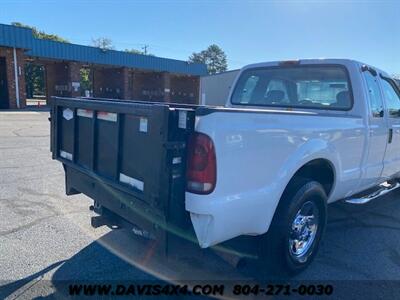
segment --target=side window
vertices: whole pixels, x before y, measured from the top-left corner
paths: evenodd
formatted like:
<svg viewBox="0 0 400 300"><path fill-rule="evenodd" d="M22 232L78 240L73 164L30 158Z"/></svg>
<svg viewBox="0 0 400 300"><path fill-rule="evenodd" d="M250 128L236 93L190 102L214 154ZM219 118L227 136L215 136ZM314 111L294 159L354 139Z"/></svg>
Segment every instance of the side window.
<svg viewBox="0 0 400 300"><path fill-rule="evenodd" d="M383 105L383 101L381 97L379 86L377 81L377 77L372 75L368 70L364 74L366 80L369 96L369 103L371 110L372 116L375 117L383 117L383 113L384 109Z"/></svg>
<svg viewBox="0 0 400 300"><path fill-rule="evenodd" d="M382 81L382 87L383 93L387 106L389 114L389 117L395 118L399 118L400 116L400 97L399 93L396 88L395 90L394 84L389 80L391 79L382 78L381 83Z"/></svg>

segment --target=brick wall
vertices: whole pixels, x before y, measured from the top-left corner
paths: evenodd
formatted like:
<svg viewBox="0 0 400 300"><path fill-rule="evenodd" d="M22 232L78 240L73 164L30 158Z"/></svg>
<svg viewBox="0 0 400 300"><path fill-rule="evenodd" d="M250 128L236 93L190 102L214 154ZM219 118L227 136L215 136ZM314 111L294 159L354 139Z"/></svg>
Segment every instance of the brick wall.
<svg viewBox="0 0 400 300"><path fill-rule="evenodd" d="M173 102L178 103L197 104L198 102L199 84L199 76L194 76L178 75L165 72L142 72L138 70L133 71L132 84L132 97L136 100Z"/></svg>
<svg viewBox="0 0 400 300"><path fill-rule="evenodd" d="M80 97L81 95L81 87L79 86L74 87L73 84L75 83L79 83L80 85L81 77L80 70L82 66L80 63L75 62L71 62L68 64L68 68L70 95L72 97Z"/></svg>
<svg viewBox="0 0 400 300"><path fill-rule="evenodd" d="M132 99L132 76L132 72L130 72L129 68L122 68L122 99Z"/></svg>
<svg viewBox="0 0 400 300"><path fill-rule="evenodd" d="M47 103L50 104L52 96L67 97L71 97L71 84L69 80L70 79L69 72L69 68L68 63L62 63L50 62L45 64L46 76L46 85Z"/></svg>
<svg viewBox="0 0 400 300"><path fill-rule="evenodd" d="M152 101L164 101L164 77L163 73L151 72L146 72L134 71L132 80L133 84L133 97L135 100Z"/></svg>
<svg viewBox="0 0 400 300"><path fill-rule="evenodd" d="M13 49L11 48L0 47L0 57L5 57L6 61L6 71L8 87L9 104L9 108L17 108L15 81L14 64ZM25 64L24 57L24 53L22 49L17 49L17 64L19 89L20 103L20 107L22 108L26 106L26 96L25 75L25 70L24 66Z"/></svg>
<svg viewBox="0 0 400 300"><path fill-rule="evenodd" d="M131 99L149 101L159 101L185 103L198 103L199 77L173 74L166 72L154 72L144 71L126 68L111 68L99 66L92 66L93 76L93 91L95 97L100 97L122 99ZM72 86L72 82L80 82L80 70L83 64L76 62L46 61L40 61L45 66L46 74L46 87L48 103L50 103L51 96L79 97L82 94L80 86L76 92ZM5 57L6 61L6 69L9 98L9 108L17 108L16 100L13 53L13 48L0 47L0 57ZM20 99L20 107L26 107L25 62L25 56L22 49L17 49L18 71Z"/></svg>
<svg viewBox="0 0 400 300"><path fill-rule="evenodd" d="M80 97L82 92L80 85L76 90L73 86L73 83L80 83L81 77L80 71L82 64L75 62L48 62L50 61L44 63L46 72L46 82L47 100L49 104L52 96L67 97Z"/></svg>
<svg viewBox="0 0 400 300"><path fill-rule="evenodd" d="M170 96L171 102L182 103L194 104L198 104L199 82L199 77L195 76L177 75L171 75L170 83L171 89Z"/></svg>
<svg viewBox="0 0 400 300"><path fill-rule="evenodd" d="M157 101L188 103L198 103L199 77L173 74L166 72L158 72L144 71L122 67L124 68L117 67L113 68L98 66L92 66L93 76L93 91L95 97ZM46 75L46 87L48 104L51 96L77 97L82 95L81 86L76 91L72 86L72 82L80 82L80 70L83 64L76 62L71 62L42 60L41 63L45 65ZM15 81L13 53L13 48L0 47L0 57L5 57L9 99L9 108L17 108L16 100ZM17 49L18 72L20 103L20 107L26 107L25 63L25 55L23 49Z"/></svg>
<svg viewBox="0 0 400 300"><path fill-rule="evenodd" d="M163 79L164 97L164 101L166 102L170 102L171 100L171 74L167 72L164 72L163 75Z"/></svg>
<svg viewBox="0 0 400 300"><path fill-rule="evenodd" d="M129 90L129 80L130 76L128 68L98 68L92 68L93 72L93 92L95 97L105 98L122 99L128 99L131 97L131 93Z"/></svg>

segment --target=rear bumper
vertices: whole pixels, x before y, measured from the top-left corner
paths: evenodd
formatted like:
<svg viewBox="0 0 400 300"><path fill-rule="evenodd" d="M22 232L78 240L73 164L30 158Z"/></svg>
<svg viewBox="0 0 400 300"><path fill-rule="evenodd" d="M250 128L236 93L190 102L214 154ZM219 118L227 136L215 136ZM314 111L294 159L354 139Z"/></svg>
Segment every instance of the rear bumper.
<svg viewBox="0 0 400 300"><path fill-rule="evenodd" d="M65 165L66 181L66 191L69 195L78 193L82 193L93 199L99 204L129 224L133 224L133 228L138 228L146 232L157 241L157 251L159 255L167 256L173 253L176 246L195 239L194 233L187 214L183 209L181 215L185 213L185 217L178 220L166 212L156 209L131 195L123 192L109 185L108 184L74 168Z"/></svg>
<svg viewBox="0 0 400 300"><path fill-rule="evenodd" d="M65 165L66 191L68 195L83 193L114 214L130 224L132 228L138 228L146 232L158 242L155 251L159 255L167 257L178 253L177 249L185 248L189 249L198 242L202 248L208 247L248 232L239 219L231 212L224 214L225 205L217 206L208 213L209 206L203 206L193 205L190 214L183 209L169 206L169 210L165 213L158 211L154 208L129 194L123 192L73 167ZM218 246L216 250L218 250L240 256L254 257L257 252L257 245L255 238L243 236L229 241ZM251 225L246 218L241 220L246 224ZM233 206L229 204L230 210L236 211ZM235 224L233 228L229 228L229 224Z"/></svg>
<svg viewBox="0 0 400 300"><path fill-rule="evenodd" d="M190 193L186 193L186 210L190 212L190 216L200 247L205 248L209 247L242 235L259 235L267 232L276 207L276 201L273 200L272 194L267 191L256 191L232 196L218 197L213 197L212 194L206 196Z"/></svg>

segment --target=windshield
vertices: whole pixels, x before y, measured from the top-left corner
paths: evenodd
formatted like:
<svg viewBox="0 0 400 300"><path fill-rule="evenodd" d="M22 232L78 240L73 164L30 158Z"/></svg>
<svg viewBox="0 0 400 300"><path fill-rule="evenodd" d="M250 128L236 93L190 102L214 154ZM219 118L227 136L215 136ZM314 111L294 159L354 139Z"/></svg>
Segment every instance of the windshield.
<svg viewBox="0 0 400 300"><path fill-rule="evenodd" d="M349 80L346 70L341 66L308 66L256 68L244 71L240 77L231 100L232 104L263 106L296 107L347 110L351 108L352 103Z"/></svg>

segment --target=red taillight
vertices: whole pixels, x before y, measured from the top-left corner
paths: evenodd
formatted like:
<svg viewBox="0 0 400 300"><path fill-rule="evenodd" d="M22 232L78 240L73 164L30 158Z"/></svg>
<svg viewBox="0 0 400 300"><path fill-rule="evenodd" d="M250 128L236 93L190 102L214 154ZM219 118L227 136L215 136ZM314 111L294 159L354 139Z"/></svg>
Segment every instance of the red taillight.
<svg viewBox="0 0 400 300"><path fill-rule="evenodd" d="M210 137L201 133L193 133L189 139L187 171L187 190L190 192L200 194L209 194L214 190L216 182L216 159L214 145Z"/></svg>

